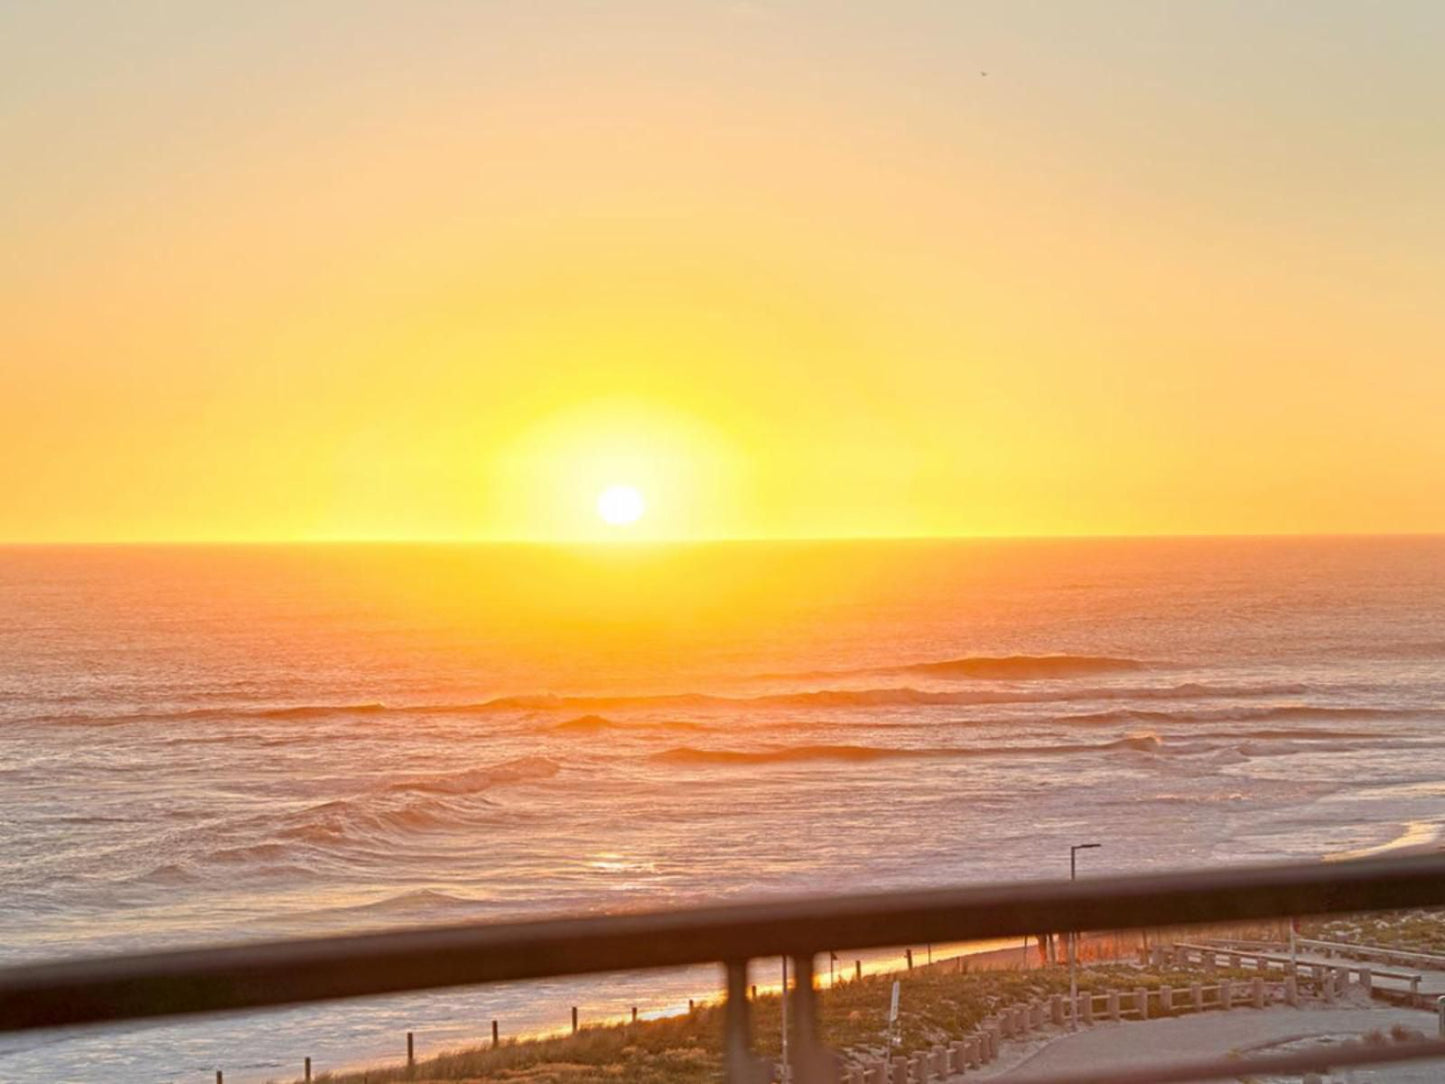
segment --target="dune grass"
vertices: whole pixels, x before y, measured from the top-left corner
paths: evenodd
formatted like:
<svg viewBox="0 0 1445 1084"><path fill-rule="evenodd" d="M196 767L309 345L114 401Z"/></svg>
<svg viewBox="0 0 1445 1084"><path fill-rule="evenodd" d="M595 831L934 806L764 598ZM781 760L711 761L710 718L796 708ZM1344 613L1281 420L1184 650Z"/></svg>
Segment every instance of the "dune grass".
<svg viewBox="0 0 1445 1084"><path fill-rule="evenodd" d="M1415 909L1404 911L1382 912L1311 921L1304 923L1302 928L1305 936L1325 940L1349 941L1401 950L1445 955L1445 911Z"/></svg>
<svg viewBox="0 0 1445 1084"><path fill-rule="evenodd" d="M625 1081L629 1084L700 1084L722 1079L722 1005L705 1003L689 1014L638 1023L585 1027L577 1035L504 1043L500 1047L459 1050L421 1061L413 1068L398 1066L316 1078L334 1084L388 1084L395 1081L495 1081L534 1084L587 1084ZM900 1020L904 1054L964 1035L1001 1007L1068 991L1068 972L1061 967L1032 971L958 971L951 962L900 974L867 976L819 991L819 1020L823 1041L852 1059L882 1053L893 978L901 978ZM1087 967L1078 972L1081 993L1189 982L1231 975L1171 967L1148 969L1116 964ZM753 1004L754 1049L763 1057L776 1060L780 1054L780 998L775 994L760 996Z"/></svg>

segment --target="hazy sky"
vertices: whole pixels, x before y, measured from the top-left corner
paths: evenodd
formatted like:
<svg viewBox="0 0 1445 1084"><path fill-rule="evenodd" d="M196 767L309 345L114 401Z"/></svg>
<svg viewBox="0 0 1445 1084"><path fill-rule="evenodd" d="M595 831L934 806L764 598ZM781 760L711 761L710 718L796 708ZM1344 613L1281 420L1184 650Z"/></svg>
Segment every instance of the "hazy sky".
<svg viewBox="0 0 1445 1084"><path fill-rule="evenodd" d="M1445 3L1413 2L746 2L72 3L29 0L0 6L0 539L557 538L599 534L592 496L609 482L639 485L652 507L635 532L686 537L864 534L1035 534L1445 530Z"/></svg>

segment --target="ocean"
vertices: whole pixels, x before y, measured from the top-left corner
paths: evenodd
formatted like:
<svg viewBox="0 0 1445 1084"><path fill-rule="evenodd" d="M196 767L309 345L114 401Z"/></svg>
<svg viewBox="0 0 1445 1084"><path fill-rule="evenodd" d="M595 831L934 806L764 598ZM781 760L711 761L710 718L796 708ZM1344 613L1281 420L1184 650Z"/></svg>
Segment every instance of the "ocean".
<svg viewBox="0 0 1445 1084"><path fill-rule="evenodd" d="M1445 814L1445 538L822 542L582 546L17 547L0 550L0 962L419 924L613 911L825 891L862 891L1066 876L1071 842L1103 842L1081 857L1084 875L1345 855L1434 838ZM410 1029L422 1054L486 1037L494 1017L507 1035L565 1026L572 1004L588 1019L669 1012L717 988L715 972L699 969L449 991L153 1025L0 1038L0 1081L172 1081L293 1079L307 1055L320 1070L400 1057Z"/></svg>

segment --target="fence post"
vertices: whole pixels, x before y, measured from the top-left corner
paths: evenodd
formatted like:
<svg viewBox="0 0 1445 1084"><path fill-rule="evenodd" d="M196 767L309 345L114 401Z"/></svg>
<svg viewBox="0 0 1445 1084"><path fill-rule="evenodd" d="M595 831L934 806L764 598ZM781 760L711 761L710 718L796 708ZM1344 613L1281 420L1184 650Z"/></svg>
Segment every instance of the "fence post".
<svg viewBox="0 0 1445 1084"><path fill-rule="evenodd" d="M312 1077L312 1065L311 1058L308 1056L304 1058L304 1080L306 1084L310 1084Z"/></svg>
<svg viewBox="0 0 1445 1084"><path fill-rule="evenodd" d="M631 1021L633 1024L637 1023L638 1015L638 1010L635 1005L631 1007Z"/></svg>
<svg viewBox="0 0 1445 1084"><path fill-rule="evenodd" d="M216 1084L223 1084L223 1072L220 1070L216 1070Z"/></svg>
<svg viewBox="0 0 1445 1084"><path fill-rule="evenodd" d="M1196 1012L1202 1012L1204 1009L1204 996L1202 983L1192 983L1191 988L1193 1007Z"/></svg>
<svg viewBox="0 0 1445 1084"><path fill-rule="evenodd" d="M907 948L905 951L905 956L907 969L912 970L914 965L913 962L913 956L911 948Z"/></svg>
<svg viewBox="0 0 1445 1084"><path fill-rule="evenodd" d="M1252 980L1252 996L1255 1009L1264 1009L1266 1002L1265 983L1263 978L1257 977Z"/></svg>
<svg viewBox="0 0 1445 1084"><path fill-rule="evenodd" d="M1137 987L1135 993L1135 999L1140 1019L1145 1020L1149 1019L1148 1000L1148 990L1144 987Z"/></svg>
<svg viewBox="0 0 1445 1084"><path fill-rule="evenodd" d="M406 1034L407 1063L410 1068L415 1065L414 1044L414 1033L409 1031Z"/></svg>
<svg viewBox="0 0 1445 1084"><path fill-rule="evenodd" d="M861 960L855 958L855 980L861 980L862 977Z"/></svg>
<svg viewBox="0 0 1445 1084"><path fill-rule="evenodd" d="M1232 1008L1233 994L1233 983L1229 980L1222 980L1219 989L1220 1005L1226 1011Z"/></svg>
<svg viewBox="0 0 1445 1084"><path fill-rule="evenodd" d="M576 1006L571 1007L571 1029L573 1034L577 1033L579 1029L578 1014L578 1010Z"/></svg>
<svg viewBox="0 0 1445 1084"><path fill-rule="evenodd" d="M1120 1018L1120 996L1117 991L1111 990L1107 994L1107 998L1106 1002L1108 1015L1113 1020L1118 1021Z"/></svg>
<svg viewBox="0 0 1445 1084"><path fill-rule="evenodd" d="M491 1022L492 1046L495 1050L499 1045L499 1023L495 1018Z"/></svg>

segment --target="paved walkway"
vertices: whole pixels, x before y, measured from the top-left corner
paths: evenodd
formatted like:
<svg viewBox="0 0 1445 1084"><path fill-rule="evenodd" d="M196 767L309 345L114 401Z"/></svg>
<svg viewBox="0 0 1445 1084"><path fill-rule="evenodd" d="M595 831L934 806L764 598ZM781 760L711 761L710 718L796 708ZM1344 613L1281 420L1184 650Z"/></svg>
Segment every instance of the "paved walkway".
<svg viewBox="0 0 1445 1084"><path fill-rule="evenodd" d="M1318 1037L1350 1038L1377 1029L1387 1033L1396 1023L1433 1036L1436 1025L1435 1014L1406 1008L1281 1008L1257 1011L1210 1012L1143 1022L1106 1022L1076 1033L1063 1033L1021 1060L1014 1060L985 1075L1002 1079L1045 1073L1157 1065L1162 1061L1200 1059ZM1433 1063L1355 1071L1351 1079L1359 1084L1376 1081L1394 1084L1420 1084L1445 1080L1445 1064Z"/></svg>

